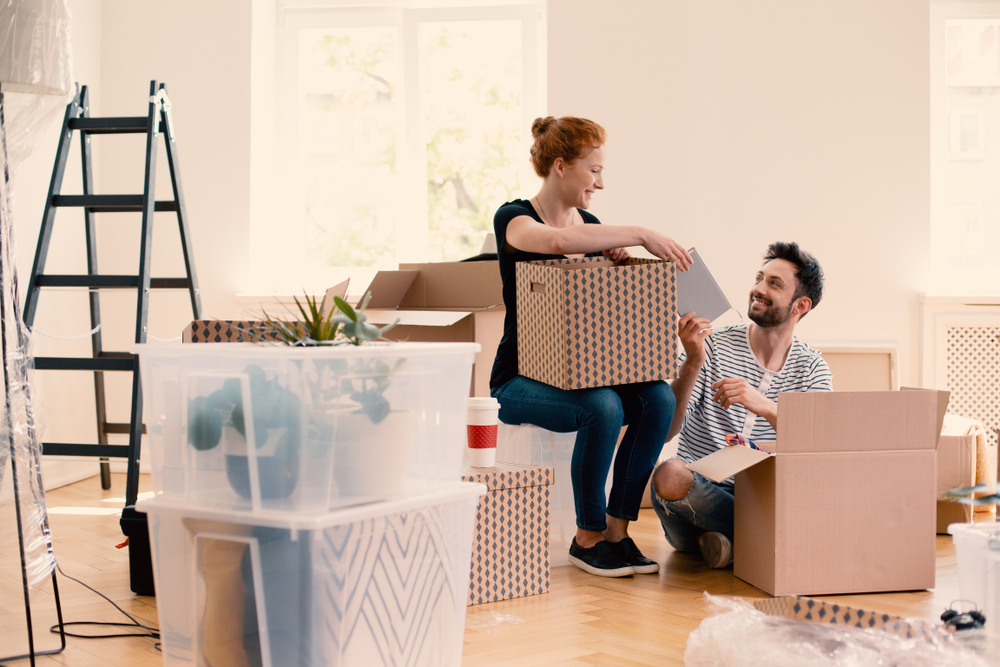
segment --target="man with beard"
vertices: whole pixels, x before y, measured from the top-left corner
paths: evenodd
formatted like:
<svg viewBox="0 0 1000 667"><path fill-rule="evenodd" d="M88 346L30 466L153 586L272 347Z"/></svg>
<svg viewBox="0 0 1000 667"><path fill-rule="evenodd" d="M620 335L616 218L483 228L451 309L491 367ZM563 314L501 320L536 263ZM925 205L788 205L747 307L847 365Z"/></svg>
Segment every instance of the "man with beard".
<svg viewBox="0 0 1000 667"><path fill-rule="evenodd" d="M832 391L832 376L823 358L793 335L795 324L821 301L824 274L815 258L793 243L776 242L769 247L750 294L748 316L752 323L725 327L712 333L709 321L687 312L678 323L685 354L680 372L672 387L676 397L676 415L684 415L683 423L675 418L667 439L679 433L678 457L662 463L654 470L651 499L669 542L676 550L701 554L709 566L717 569L731 564L733 553L734 501L732 478L719 484L689 470L685 465L726 446L726 435L738 435L751 442L776 440L777 395L785 391Z"/></svg>

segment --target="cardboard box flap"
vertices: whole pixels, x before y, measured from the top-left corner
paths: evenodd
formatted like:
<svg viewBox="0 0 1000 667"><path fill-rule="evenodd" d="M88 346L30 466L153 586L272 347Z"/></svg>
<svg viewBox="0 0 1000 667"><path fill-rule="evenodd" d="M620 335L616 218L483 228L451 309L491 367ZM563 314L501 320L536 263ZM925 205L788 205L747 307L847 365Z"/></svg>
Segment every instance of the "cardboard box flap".
<svg viewBox="0 0 1000 667"><path fill-rule="evenodd" d="M415 271L417 275L412 284L399 301L399 307L410 309L439 308L479 309L503 304L502 284L497 261L478 261L474 262L450 262L415 264L400 264L400 271Z"/></svg>
<svg viewBox="0 0 1000 667"><path fill-rule="evenodd" d="M488 491L554 484L554 468L536 465L505 462L497 461L495 467L489 468L473 468L467 462L463 463L462 474L462 480L486 484Z"/></svg>
<svg viewBox="0 0 1000 667"><path fill-rule="evenodd" d="M785 617L792 620L844 627L851 627L863 630L876 630L905 639L919 639L934 643L951 641L950 633L944 626L920 619L909 619L898 616L800 596L785 596L775 598L755 600L753 604L756 609L768 615Z"/></svg>
<svg viewBox="0 0 1000 667"><path fill-rule="evenodd" d="M939 438L943 428L943 425L949 402L950 392L938 390L937 392L938 396L937 417L937 431ZM926 389L909 387L901 387L901 391L932 391Z"/></svg>
<svg viewBox="0 0 1000 667"><path fill-rule="evenodd" d="M914 391L781 393L778 400L778 432L780 436L774 450L780 453L822 453L876 451L906 451L936 448L943 416L940 412L941 392L922 390Z"/></svg>
<svg viewBox="0 0 1000 667"><path fill-rule="evenodd" d="M400 325L417 326L448 327L455 324L464 318L469 316L472 311L438 311L416 310L374 309L366 311L365 315L368 322L379 325L386 325L398 320Z"/></svg>
<svg viewBox="0 0 1000 667"><path fill-rule="evenodd" d="M757 464L774 455L739 444L720 449L692 463L687 464L687 468L717 482L722 482L745 469ZM767 449L767 445L760 443Z"/></svg>
<svg viewBox="0 0 1000 667"><path fill-rule="evenodd" d="M391 309L399 306L404 296L416 279L418 271L379 271L373 279L366 291L372 294L368 309ZM363 295L359 305L363 300Z"/></svg>

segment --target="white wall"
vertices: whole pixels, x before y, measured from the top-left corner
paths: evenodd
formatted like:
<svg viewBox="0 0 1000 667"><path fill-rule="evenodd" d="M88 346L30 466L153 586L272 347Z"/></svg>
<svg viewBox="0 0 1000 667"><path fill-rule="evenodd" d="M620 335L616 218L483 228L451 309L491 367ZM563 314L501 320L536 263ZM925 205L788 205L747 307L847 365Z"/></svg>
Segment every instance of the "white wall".
<svg viewBox="0 0 1000 667"><path fill-rule="evenodd" d="M41 133L37 148L24 163L12 166L13 178L14 230L22 304L33 260L46 195L50 182L62 118L60 113L49 129ZM35 377L36 389L33 402L46 441L77 443L97 442L92 374L38 372ZM100 114L101 18L101 0L68 0L71 17L71 47L75 79L92 86L97 95L91 94L91 115ZM50 292L43 297L34 324L37 331L66 337L84 333L90 329L86 293ZM48 268L56 272L86 272L85 240L81 214L68 213L57 219L57 231L50 248ZM93 460L47 457L42 468L47 488L77 480L98 473L98 463ZM90 354L89 337L70 341L57 341L36 332L33 347L35 355L85 356ZM62 193L77 194L82 192L79 143L73 143Z"/></svg>
<svg viewBox="0 0 1000 667"><path fill-rule="evenodd" d="M606 190L595 198L593 210L605 222L649 225L699 249L734 304L745 312L747 296L765 246L775 240L795 240L819 257L828 282L823 303L802 321L797 333L807 341L898 341L902 384L918 382L917 294L926 290L929 252L929 31L928 4L911 0L816 0L806 3L795 0L636 1L616 4L613 12L598 0L549 0L549 111L555 115L577 114L601 122L609 132Z"/></svg>
<svg viewBox="0 0 1000 667"><path fill-rule="evenodd" d="M548 0L548 101L552 115L578 114L601 122L609 132L606 188L592 208L607 223L647 224L699 248L733 302L742 310L763 249L773 240L796 240L819 257L828 277L824 302L800 324L799 333L806 341L886 341L900 344L902 383L918 382L917 294L928 289L924 272L929 256L928 4L912 0L758 0L634 0L610 5L596 0ZM250 3L243 0L176 0L168 5L130 0L71 0L78 80L91 84L102 115L144 115L150 79L166 81L174 107L184 184L205 314L231 318L244 312L233 298L252 270L246 263L250 206ZM54 139L18 176L20 271L27 276L55 148ZM141 192L142 148L127 137L110 137L95 148L100 193ZM129 272L136 262L138 218L104 216L99 222L104 272ZM49 428L83 443L94 439L90 380L85 378L71 401L61 396ZM191 315L183 294L156 294L150 312L150 334L162 338L174 337ZM134 298L107 297L106 349L127 349L133 336ZM182 269L172 214L160 215L154 253L154 275L178 275ZM75 312L39 311L39 324L73 333L86 329L85 300ZM166 188L166 159L161 150L159 187ZM127 386L117 399L127 408Z"/></svg>

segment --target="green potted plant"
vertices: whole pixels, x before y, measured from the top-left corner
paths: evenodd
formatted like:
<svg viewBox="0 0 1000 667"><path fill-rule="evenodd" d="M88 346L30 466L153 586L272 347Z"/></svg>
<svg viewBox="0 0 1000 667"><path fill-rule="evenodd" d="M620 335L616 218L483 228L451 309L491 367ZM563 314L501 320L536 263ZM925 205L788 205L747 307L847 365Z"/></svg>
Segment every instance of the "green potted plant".
<svg viewBox="0 0 1000 667"><path fill-rule="evenodd" d="M393 410L385 394L404 361L401 357L390 364L379 358L358 353L357 359L329 359L321 363L314 388L323 395L325 408L321 417L310 417L310 430L331 430L334 449L333 474L340 497L383 496L394 492L404 483L409 466L415 426L413 411ZM306 297L304 306L296 300L302 320L294 321L266 317L265 323L278 341L290 345L347 345L358 346L384 339L384 334L397 323L379 327L367 322L365 311L371 297L369 292L356 310L340 297L334 297L335 311Z"/></svg>

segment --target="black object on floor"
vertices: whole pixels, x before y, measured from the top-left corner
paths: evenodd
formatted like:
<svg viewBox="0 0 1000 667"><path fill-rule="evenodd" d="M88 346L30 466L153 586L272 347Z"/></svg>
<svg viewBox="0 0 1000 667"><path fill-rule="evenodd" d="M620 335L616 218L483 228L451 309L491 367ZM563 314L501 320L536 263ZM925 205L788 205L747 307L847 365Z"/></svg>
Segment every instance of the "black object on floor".
<svg viewBox="0 0 1000 667"><path fill-rule="evenodd" d="M130 505L124 508L120 521L120 525L123 532L128 538L130 589L138 595L155 596L147 515L141 512L136 511L135 507Z"/></svg>

